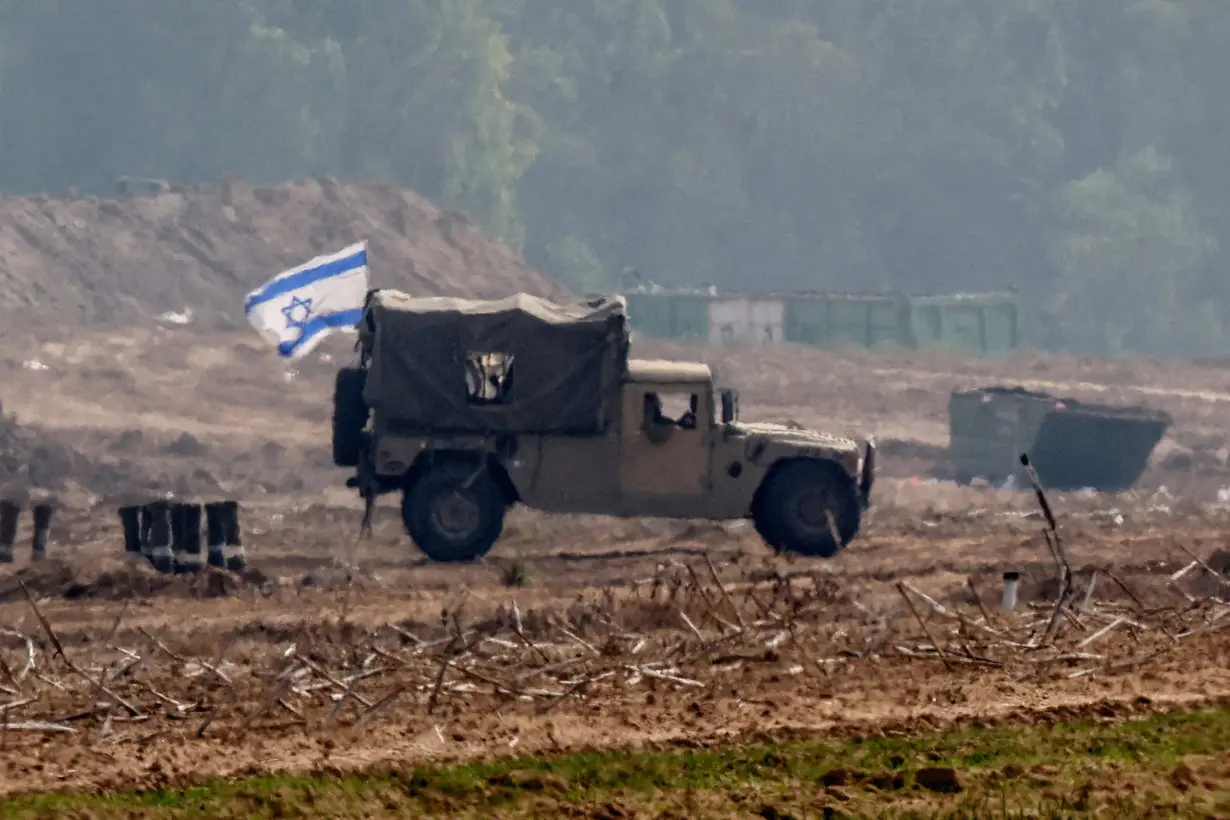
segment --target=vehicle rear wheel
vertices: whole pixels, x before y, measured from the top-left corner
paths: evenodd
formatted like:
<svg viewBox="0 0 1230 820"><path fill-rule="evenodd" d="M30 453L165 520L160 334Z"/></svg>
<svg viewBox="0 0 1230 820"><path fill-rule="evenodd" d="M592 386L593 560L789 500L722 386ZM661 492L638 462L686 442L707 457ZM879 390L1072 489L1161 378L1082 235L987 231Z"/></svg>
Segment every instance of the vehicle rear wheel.
<svg viewBox="0 0 1230 820"><path fill-rule="evenodd" d="M422 552L433 561L454 563L474 561L486 554L501 535L505 510L505 502L496 483L485 469L475 474L476 466L459 462L449 462L430 468L404 491L402 506L403 520L408 533ZM466 487L466 483L473 475L473 481Z"/></svg>
<svg viewBox="0 0 1230 820"><path fill-rule="evenodd" d="M784 465L770 474L760 494L753 517L757 531L769 546L777 551L786 551L808 556L830 558L838 554L858 533L861 523L861 506L856 483L836 462L819 460L803 460Z"/></svg>
<svg viewBox="0 0 1230 820"><path fill-rule="evenodd" d="M365 437L364 430L367 424L369 409L363 397L366 373L363 369L355 367L344 367L339 370L335 378L332 429L333 464L340 467L354 467L359 464Z"/></svg>

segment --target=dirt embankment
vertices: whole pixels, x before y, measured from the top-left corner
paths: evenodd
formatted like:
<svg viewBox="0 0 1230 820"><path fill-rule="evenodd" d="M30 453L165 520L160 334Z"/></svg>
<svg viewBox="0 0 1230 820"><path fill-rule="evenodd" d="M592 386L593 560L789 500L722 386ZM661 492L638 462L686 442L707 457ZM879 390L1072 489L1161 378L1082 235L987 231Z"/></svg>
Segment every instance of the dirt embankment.
<svg viewBox="0 0 1230 820"><path fill-rule="evenodd" d="M70 496L86 493L253 493L302 490L304 469L321 460L319 446L305 457L301 440L287 456L285 384L280 363L251 335L252 347L232 346L248 330L242 315L242 296L281 270L364 239L368 242L371 283L420 294L494 298L521 291L566 300L568 291L528 266L515 251L482 233L462 215L439 208L413 192L389 184L342 182L327 177L257 188L238 181L188 188L159 185L149 193L126 193L112 198L31 196L0 199L0 469L0 493L8 498L42 490ZM330 374L318 375L319 391L302 400L317 411L309 416L318 437L325 431ZM218 442L218 430L251 428L257 407L280 421L235 443ZM157 414L177 403L198 409L166 419ZM211 343L222 336L232 340L223 354ZM264 389L258 397L243 394L248 382ZM199 424L202 412L216 424ZM201 374L219 372L212 383Z"/></svg>
<svg viewBox="0 0 1230 820"><path fill-rule="evenodd" d="M168 311L191 310L198 323L242 324L242 295L281 270L359 240L368 240L373 285L403 288L417 294L497 297L520 291L563 298L568 291L528 266L515 251L485 235L462 215L438 208L417 194L390 184L340 182L328 178L287 182L271 187L253 187L241 182L100 198L13 197L0 200L0 314L9 330L37 328L63 333L65 327L129 321Z"/></svg>

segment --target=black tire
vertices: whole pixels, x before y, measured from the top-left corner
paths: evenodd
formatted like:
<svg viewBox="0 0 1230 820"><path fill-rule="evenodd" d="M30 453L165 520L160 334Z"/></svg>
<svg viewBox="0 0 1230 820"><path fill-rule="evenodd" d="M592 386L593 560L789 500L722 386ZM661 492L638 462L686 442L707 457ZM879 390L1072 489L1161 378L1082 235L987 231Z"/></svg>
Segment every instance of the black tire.
<svg viewBox="0 0 1230 820"><path fill-rule="evenodd" d="M462 486L475 472L475 465L459 462L446 462L429 468L403 493L402 512L406 530L420 550L433 561L451 563L473 562L485 555L501 536L506 504L498 486L486 469L478 473L467 489Z"/></svg>
<svg viewBox="0 0 1230 820"><path fill-rule="evenodd" d="M363 397L366 375L366 371L357 367L345 367L339 370L335 378L332 430L333 463L339 467L358 467L365 440L365 429L368 419L369 409Z"/></svg>
<svg viewBox="0 0 1230 820"><path fill-rule="evenodd" d="M789 463L771 472L759 494L753 517L757 531L771 548L813 557L832 558L853 540L860 528L862 510L856 482L836 462L820 460L802 460ZM838 539L834 538L825 512L832 512Z"/></svg>

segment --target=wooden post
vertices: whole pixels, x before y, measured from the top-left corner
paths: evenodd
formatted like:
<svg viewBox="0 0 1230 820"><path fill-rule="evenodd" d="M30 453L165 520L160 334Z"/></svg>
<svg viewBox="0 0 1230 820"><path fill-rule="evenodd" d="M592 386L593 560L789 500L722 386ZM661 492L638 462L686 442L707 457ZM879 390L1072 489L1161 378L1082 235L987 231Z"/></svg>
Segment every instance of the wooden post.
<svg viewBox="0 0 1230 820"><path fill-rule="evenodd" d="M181 561L184 554L184 546L183 542L184 532L184 516L185 504L178 502L170 502L169 507L169 512L172 558L172 566L171 571L177 574L182 572Z"/></svg>
<svg viewBox="0 0 1230 820"><path fill-rule="evenodd" d="M206 541L208 552L207 558L209 566L223 568L226 564L225 556L226 530L222 507L219 502L209 502L204 505L206 520Z"/></svg>
<svg viewBox="0 0 1230 820"><path fill-rule="evenodd" d="M123 528L125 553L130 555L143 553L142 544L141 507L134 505L119 508L118 514Z"/></svg>
<svg viewBox="0 0 1230 820"><path fill-rule="evenodd" d="M180 517L180 525L179 546L175 558L177 572L198 572L202 569L201 552L201 518L202 510L200 504L183 504Z"/></svg>
<svg viewBox="0 0 1230 820"><path fill-rule="evenodd" d="M226 565L229 570L238 572L246 568L246 556L241 536L241 531L238 516L238 501L225 501L222 506L224 511Z"/></svg>
<svg viewBox="0 0 1230 820"><path fill-rule="evenodd" d="M156 501L147 506L150 512L149 556L154 568L160 572L171 572L173 568L172 532L170 510L170 504L166 501Z"/></svg>
<svg viewBox="0 0 1230 820"><path fill-rule="evenodd" d="M40 561L46 558L47 547L55 507L50 503L42 503L33 506L34 531L32 537L32 561Z"/></svg>
<svg viewBox="0 0 1230 820"><path fill-rule="evenodd" d="M139 507L140 519L140 539L142 555L153 564L152 546L151 539L153 516L153 511L148 503Z"/></svg>
<svg viewBox="0 0 1230 820"><path fill-rule="evenodd" d="M21 510L21 506L13 501L0 501L0 563L12 563L14 559L14 549Z"/></svg>

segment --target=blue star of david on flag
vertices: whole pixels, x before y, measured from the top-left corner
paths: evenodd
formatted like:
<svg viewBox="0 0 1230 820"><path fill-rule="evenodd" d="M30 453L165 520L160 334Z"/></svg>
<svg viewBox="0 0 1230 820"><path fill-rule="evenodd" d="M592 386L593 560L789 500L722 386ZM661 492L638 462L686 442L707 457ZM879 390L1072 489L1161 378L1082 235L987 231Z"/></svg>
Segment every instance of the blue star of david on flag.
<svg viewBox="0 0 1230 820"><path fill-rule="evenodd" d="M304 299L294 295L290 304L281 310L286 320L286 328L291 329L303 329L306 325L311 314L313 300L310 298Z"/></svg>
<svg viewBox="0 0 1230 820"><path fill-rule="evenodd" d="M366 242L360 242L335 253L314 258L309 262L283 272L247 295L244 304L244 313L251 325L277 349L278 354L282 359L293 360L306 355L327 335L341 330L353 330L361 319L368 292L368 278Z"/></svg>

